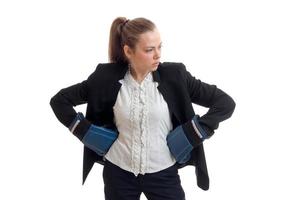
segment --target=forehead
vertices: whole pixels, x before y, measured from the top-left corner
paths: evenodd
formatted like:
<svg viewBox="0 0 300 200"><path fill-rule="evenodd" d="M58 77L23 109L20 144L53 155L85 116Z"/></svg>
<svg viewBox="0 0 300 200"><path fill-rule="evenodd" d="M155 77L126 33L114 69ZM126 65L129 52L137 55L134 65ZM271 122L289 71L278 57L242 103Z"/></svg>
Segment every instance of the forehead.
<svg viewBox="0 0 300 200"><path fill-rule="evenodd" d="M152 46L156 46L160 44L161 42L160 34L158 30L156 29L152 30L154 31L148 31L140 35L139 40L137 44L138 46L143 47Z"/></svg>

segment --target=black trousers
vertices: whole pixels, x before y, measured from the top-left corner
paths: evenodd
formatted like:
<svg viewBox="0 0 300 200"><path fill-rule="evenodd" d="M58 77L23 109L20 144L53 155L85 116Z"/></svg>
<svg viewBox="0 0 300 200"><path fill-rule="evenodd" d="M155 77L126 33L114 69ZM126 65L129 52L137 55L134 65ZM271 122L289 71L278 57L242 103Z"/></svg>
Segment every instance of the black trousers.
<svg viewBox="0 0 300 200"><path fill-rule="evenodd" d="M104 165L103 172L104 190L105 196L105 200L139 200L142 191L148 200L185 200L185 194L181 184L180 178L178 174L178 169L176 164L164 170L158 172L152 173L147 173L144 175L139 174L137 177L132 173L122 169L114 164L107 160L106 160Z"/></svg>

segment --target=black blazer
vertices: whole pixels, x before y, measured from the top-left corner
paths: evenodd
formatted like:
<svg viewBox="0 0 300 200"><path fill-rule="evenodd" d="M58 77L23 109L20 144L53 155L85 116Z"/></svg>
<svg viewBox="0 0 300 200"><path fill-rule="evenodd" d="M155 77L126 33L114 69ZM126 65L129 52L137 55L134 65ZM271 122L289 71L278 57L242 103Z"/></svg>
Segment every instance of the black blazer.
<svg viewBox="0 0 300 200"><path fill-rule="evenodd" d="M195 114L192 105L194 103L209 108L206 114L200 117L199 122L211 137L217 128L220 122L230 117L234 111L235 103L231 97L214 85L210 85L200 81L190 74L182 63L174 63L166 62L159 64L157 70L153 72L153 80L159 83L157 88L164 98L167 103L169 108L174 129L179 125L191 120ZM110 63L99 64L96 69L87 79L82 82L60 90L56 95L51 98L50 104L58 120L64 125L68 127L76 116L76 112L73 107L77 105L87 103L86 119L96 125L111 128L116 128L113 119L113 109L121 84L118 80L123 79L128 68L126 64ZM188 162L179 166L179 168L189 165L195 166L197 185L204 190L208 190L209 186L209 180L203 146L202 144L193 150L191 158ZM83 185L95 161L104 165L103 157L84 146L83 173ZM79 138L82 136L75 135Z"/></svg>

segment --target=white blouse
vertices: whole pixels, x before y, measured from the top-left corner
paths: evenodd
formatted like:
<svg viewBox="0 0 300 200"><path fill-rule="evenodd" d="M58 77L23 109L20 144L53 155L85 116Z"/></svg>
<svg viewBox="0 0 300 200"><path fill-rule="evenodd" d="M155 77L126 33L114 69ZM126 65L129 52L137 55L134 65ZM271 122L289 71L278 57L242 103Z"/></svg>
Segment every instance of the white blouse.
<svg viewBox="0 0 300 200"><path fill-rule="evenodd" d="M168 168L177 162L171 154L167 145L166 136L172 129L172 123L168 106L160 92L157 89L158 83L153 81L153 77L151 71L140 84L134 80L129 70L128 70L124 78L120 82L122 85L119 92L113 109L114 115L114 121L119 131L119 135L117 139L113 144L105 156L106 159L123 169L133 173L137 176L138 174L153 173Z"/></svg>

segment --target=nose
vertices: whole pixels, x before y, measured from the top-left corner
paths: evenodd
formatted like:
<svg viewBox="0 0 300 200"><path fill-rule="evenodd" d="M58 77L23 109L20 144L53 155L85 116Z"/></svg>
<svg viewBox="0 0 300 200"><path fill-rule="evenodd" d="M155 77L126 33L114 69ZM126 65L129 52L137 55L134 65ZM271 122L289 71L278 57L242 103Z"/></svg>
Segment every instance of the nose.
<svg viewBox="0 0 300 200"><path fill-rule="evenodd" d="M160 49L156 49L155 51L154 58L156 60L160 59L161 55L161 53Z"/></svg>

